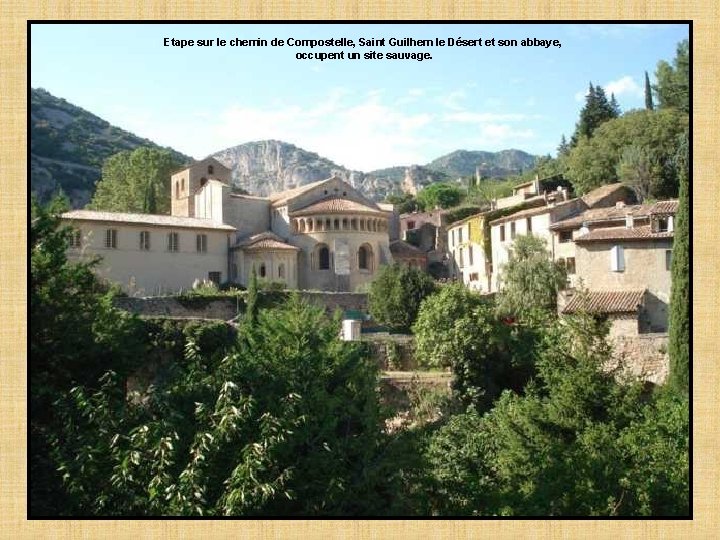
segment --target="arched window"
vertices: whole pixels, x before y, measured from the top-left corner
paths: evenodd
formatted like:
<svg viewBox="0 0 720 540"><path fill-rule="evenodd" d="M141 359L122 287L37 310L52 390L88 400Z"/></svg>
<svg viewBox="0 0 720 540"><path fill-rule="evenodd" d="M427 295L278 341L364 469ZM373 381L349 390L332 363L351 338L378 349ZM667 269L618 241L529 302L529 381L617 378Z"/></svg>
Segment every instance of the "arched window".
<svg viewBox="0 0 720 540"><path fill-rule="evenodd" d="M368 244L364 244L359 247L358 254L358 268L362 270L372 270L373 265L373 261L372 248Z"/></svg>
<svg viewBox="0 0 720 540"><path fill-rule="evenodd" d="M340 228L340 222L338 218L335 218L334 221L334 230L339 230Z"/></svg>
<svg viewBox="0 0 720 540"><path fill-rule="evenodd" d="M266 265L263 263L261 263L259 269L259 275L261 278L265 278L267 273L266 270Z"/></svg>
<svg viewBox="0 0 720 540"><path fill-rule="evenodd" d="M214 174L214 169L212 165L209 165L208 168L208 174Z"/></svg>
<svg viewBox="0 0 720 540"><path fill-rule="evenodd" d="M205 185L207 183L207 179L206 177L202 177L200 181L200 185L201 187Z"/></svg>
<svg viewBox="0 0 720 540"><path fill-rule="evenodd" d="M285 277L285 266L282 262L278 267L278 277L284 279Z"/></svg>
<svg viewBox="0 0 720 540"><path fill-rule="evenodd" d="M321 244L316 247L317 263L317 268L320 270L330 270L330 254L329 249L325 244Z"/></svg>
<svg viewBox="0 0 720 540"><path fill-rule="evenodd" d="M185 182L183 177L181 180L181 192L183 192L184 194L185 188Z"/></svg>
<svg viewBox="0 0 720 540"><path fill-rule="evenodd" d="M180 186L179 182L176 182L175 191L175 197L178 198L179 198L180 190Z"/></svg>
<svg viewBox="0 0 720 540"><path fill-rule="evenodd" d="M343 230L347 230L348 228L348 220L347 218L343 218L342 224L342 228Z"/></svg>

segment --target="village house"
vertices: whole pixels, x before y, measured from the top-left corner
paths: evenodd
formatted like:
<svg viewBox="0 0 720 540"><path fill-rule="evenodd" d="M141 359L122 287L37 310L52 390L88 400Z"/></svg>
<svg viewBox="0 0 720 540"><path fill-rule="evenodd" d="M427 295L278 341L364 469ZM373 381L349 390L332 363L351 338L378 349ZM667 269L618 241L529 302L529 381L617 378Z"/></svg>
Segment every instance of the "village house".
<svg viewBox="0 0 720 540"><path fill-rule="evenodd" d="M213 158L207 158L179 171L171 177L171 216L166 216L77 210L63 214L62 219L75 229L69 254L76 258L99 255L103 258L98 268L99 275L120 284L127 292L149 295L167 293L190 288L197 279L247 286L253 267L259 279L283 283L286 287L330 291L354 291L371 282L380 266L394 261L389 243L397 239L398 217L392 205L374 203L340 178L334 177L264 197L234 194L230 186L230 170Z"/></svg>
<svg viewBox="0 0 720 540"><path fill-rule="evenodd" d="M610 318L612 325L611 334L634 335L650 333L665 333L668 328L668 308L671 290L671 263L674 232L674 218L678 204L676 199L643 206L640 212L646 212L646 219L636 221L633 213L628 211L627 218L620 226L600 227L593 229L583 228L575 238L577 272L580 277L577 290L568 290L558 305L561 313L571 313L583 310Z"/></svg>
<svg viewBox="0 0 720 540"><path fill-rule="evenodd" d="M468 288L484 293L490 292L491 261L489 255L490 249L486 236L486 212L473 215L454 223L448 227L448 250L451 276L456 279L460 279Z"/></svg>

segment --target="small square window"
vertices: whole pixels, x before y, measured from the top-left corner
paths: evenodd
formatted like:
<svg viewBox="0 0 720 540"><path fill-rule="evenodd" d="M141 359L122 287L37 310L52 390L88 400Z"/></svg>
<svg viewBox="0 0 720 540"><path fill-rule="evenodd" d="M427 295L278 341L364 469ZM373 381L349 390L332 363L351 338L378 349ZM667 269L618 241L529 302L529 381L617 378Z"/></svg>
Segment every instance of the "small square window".
<svg viewBox="0 0 720 540"><path fill-rule="evenodd" d="M82 243L81 230L73 229L70 234L69 241L69 246L72 248L80 248Z"/></svg>
<svg viewBox="0 0 720 540"><path fill-rule="evenodd" d="M562 243L567 243L572 241L572 230L563 230L558 233L559 237L559 242Z"/></svg>

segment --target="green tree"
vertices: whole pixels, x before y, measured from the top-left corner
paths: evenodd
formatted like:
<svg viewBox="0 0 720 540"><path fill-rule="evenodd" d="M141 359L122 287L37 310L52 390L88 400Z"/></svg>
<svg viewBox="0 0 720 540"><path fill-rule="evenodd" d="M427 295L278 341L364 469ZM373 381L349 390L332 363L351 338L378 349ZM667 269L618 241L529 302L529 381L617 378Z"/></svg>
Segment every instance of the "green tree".
<svg viewBox="0 0 720 540"><path fill-rule="evenodd" d="M565 286L566 276L564 269L551 259L544 239L531 235L521 235L516 238L510 250L509 261L500 270L500 290L497 301L498 312L504 315L510 315L522 318L528 317L536 310L555 311L557 292Z"/></svg>
<svg viewBox="0 0 720 540"><path fill-rule="evenodd" d="M561 140L558 146L557 151L558 158L561 158L568 154L570 150L570 146L567 141L564 133L561 138Z"/></svg>
<svg viewBox="0 0 720 540"><path fill-rule="evenodd" d="M567 167L567 176L572 182L577 193L582 194L606 184L618 182L618 165L626 148L632 146L646 149L652 161L656 162L661 168L657 185L651 193L652 198L664 198L677 196L678 183L674 157L677 150L678 137L688 128L688 115L672 108L654 111L640 110L627 113L621 117L608 121L598 128L591 139L583 139L570 152L564 161Z"/></svg>
<svg viewBox="0 0 720 540"><path fill-rule="evenodd" d="M258 299L258 289L257 274L254 265L251 270L251 274L246 301L245 320L248 325L253 325L257 322Z"/></svg>
<svg viewBox="0 0 720 540"><path fill-rule="evenodd" d="M74 493L83 512L92 515L352 515L381 512L391 494L385 487L385 472L376 475L381 423L376 397L377 367L359 345L338 341L339 320L329 320L322 309L304 304L296 295L278 309L259 311L257 325L249 327L229 351L204 355L193 338L186 341L184 358L174 362L172 370L141 396L124 399L119 379L109 373L98 390L75 389L57 404L67 437L64 445L56 445L56 461L64 476L68 492Z"/></svg>
<svg viewBox="0 0 720 540"><path fill-rule="evenodd" d="M591 138L598 127L609 120L616 118L619 114L619 109L616 102L614 104L608 101L603 89L600 85L594 86L591 81L585 100L585 104L581 111L576 127L570 143L572 147L576 146L582 138Z"/></svg>
<svg viewBox="0 0 720 540"><path fill-rule="evenodd" d="M98 182L92 199L88 206L90 209L120 212L149 213L170 213L170 177L181 165L168 150L141 147L131 151L123 151L108 158L103 165L101 178Z"/></svg>
<svg viewBox="0 0 720 540"><path fill-rule="evenodd" d="M679 205L675 220L671 270L672 274L669 326L670 385L681 392L688 392L689 386L690 352L689 348L690 336L689 311L690 307L689 290L690 267L689 238L690 223L689 216L689 148L688 134L684 133L678 154L678 165L680 180Z"/></svg>
<svg viewBox="0 0 720 540"><path fill-rule="evenodd" d="M656 71L656 78L657 82L655 89L658 99L659 108L676 108L686 113L690 112L690 83L689 70L690 66L689 55L689 40L685 39L678 44L672 65L663 60L658 63Z"/></svg>
<svg viewBox="0 0 720 540"><path fill-rule="evenodd" d="M661 176L663 171L661 166L658 162L656 156L645 148L635 145L631 145L624 148L620 160L618 164L617 175L620 181L632 189L637 197L638 201L642 202L652 194L660 191Z"/></svg>
<svg viewBox="0 0 720 540"><path fill-rule="evenodd" d="M644 88L645 102L645 106L646 110L654 110L654 106L651 87L647 71L645 71L645 84Z"/></svg>
<svg viewBox="0 0 720 540"><path fill-rule="evenodd" d="M422 210L418 202L414 196L408 193L404 193L401 195L391 195L387 196L385 202L398 206L397 207L399 214L410 213L415 211Z"/></svg>
<svg viewBox="0 0 720 540"><path fill-rule="evenodd" d="M435 290L435 282L428 274L416 268L407 267L397 264L383 266L371 285L368 298L370 314L376 322L397 331L408 332L415 320L422 301Z"/></svg>
<svg viewBox="0 0 720 540"><path fill-rule="evenodd" d="M550 516L687 515L689 510L686 400L656 401L654 395L643 399L641 384L617 383L613 374L602 369L612 351L605 339L607 326L586 315L566 319L564 323L548 328L538 355L538 376L522 396L506 391L490 412L482 417L473 411L455 417L432 437L427 452L434 510L437 514Z"/></svg>
<svg viewBox="0 0 720 540"><path fill-rule="evenodd" d="M436 208L449 208L457 205L462 201L463 193L459 187L445 183L434 183L420 191L417 196L417 201L424 209L429 210Z"/></svg>
<svg viewBox="0 0 720 540"><path fill-rule="evenodd" d="M67 208L67 201L54 200L48 207L38 206L33 199L31 207L30 252L30 348L29 367L30 389L30 461L31 465L30 512L35 515L64 513L72 503L63 492L55 465L51 461L52 441L58 438L60 428L54 401L68 394L73 387L98 388L101 375L111 368L117 372L119 377L127 377L137 366L144 353L142 341L139 337L140 323L137 318L115 309L112 302L115 292L99 282L93 272L96 261L70 263L65 257L70 229L60 226L59 214Z"/></svg>

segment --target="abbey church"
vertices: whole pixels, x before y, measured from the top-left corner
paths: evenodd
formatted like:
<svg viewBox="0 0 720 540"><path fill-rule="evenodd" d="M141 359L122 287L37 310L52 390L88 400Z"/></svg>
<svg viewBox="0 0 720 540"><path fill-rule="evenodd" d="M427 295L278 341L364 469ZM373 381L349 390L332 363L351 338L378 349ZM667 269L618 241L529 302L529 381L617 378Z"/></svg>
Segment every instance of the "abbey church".
<svg viewBox="0 0 720 540"><path fill-rule="evenodd" d="M259 279L283 284L289 288L330 291L357 291L372 280L379 267L404 256L412 246L398 239L399 219L392 205L373 202L340 178L334 177L263 197L232 193L230 170L214 158L207 158L175 173L171 179L171 215L136 214L81 210L68 211L61 218L73 228L69 255L74 258L101 256L98 273L131 294L149 296L188 290L198 279L247 286L253 267Z"/></svg>

